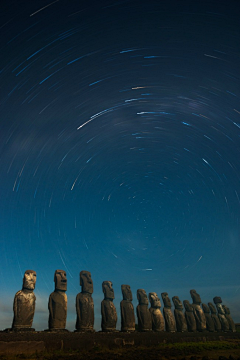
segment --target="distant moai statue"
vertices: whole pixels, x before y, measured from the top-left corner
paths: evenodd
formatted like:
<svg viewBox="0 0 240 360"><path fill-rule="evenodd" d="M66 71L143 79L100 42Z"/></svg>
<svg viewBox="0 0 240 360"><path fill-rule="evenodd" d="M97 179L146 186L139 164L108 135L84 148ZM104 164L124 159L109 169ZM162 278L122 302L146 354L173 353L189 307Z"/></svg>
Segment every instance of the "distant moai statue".
<svg viewBox="0 0 240 360"><path fill-rule="evenodd" d="M201 304L201 300L200 295L196 292L197 291L193 289L189 291L192 298L193 302L192 304L194 312L195 320L196 318L197 331L199 331L201 332L206 330L206 319L203 311L200 305Z"/></svg>
<svg viewBox="0 0 240 360"><path fill-rule="evenodd" d="M220 332L221 332L222 326L221 328L221 324L217 315L217 311L214 305L210 302L208 302L208 305L211 312L211 317L213 321L214 325L215 331Z"/></svg>
<svg viewBox="0 0 240 360"><path fill-rule="evenodd" d="M161 294L164 304L163 313L165 319L165 323L166 331L169 332L175 332L176 330L176 325L175 320L173 314L171 310L172 305L171 304L170 298L168 297L168 293L164 292Z"/></svg>
<svg viewBox="0 0 240 360"><path fill-rule="evenodd" d="M174 314L176 323L176 327L178 332L187 332L188 330L186 321L185 317L183 313L183 305L178 296L175 296L171 298L175 307L174 312Z"/></svg>
<svg viewBox="0 0 240 360"><path fill-rule="evenodd" d="M229 324L229 330L233 332L236 332L236 329L235 324L230 314L230 310L226 305L222 305L225 312L225 316Z"/></svg>
<svg viewBox="0 0 240 360"><path fill-rule="evenodd" d="M104 299L101 303L101 307L102 321L101 323L102 331L107 332L111 332L116 331L117 315L116 309L113 303L114 295L114 291L112 287L112 282L110 281L104 281L102 284L102 288L104 295Z"/></svg>
<svg viewBox="0 0 240 360"><path fill-rule="evenodd" d="M12 330L16 331L19 330L26 330L35 331L31 328L33 320L35 309L35 303L36 299L35 295L33 291L35 289L36 279L36 272L32 270L26 270L24 274L23 281L22 289L15 294L13 306L14 316L12 326Z"/></svg>
<svg viewBox="0 0 240 360"><path fill-rule="evenodd" d="M147 295L144 289L138 289L137 292L137 298L139 303L136 310L137 311L138 325L138 331L144 332L153 330L152 329L152 320L151 315L148 308L148 300Z"/></svg>
<svg viewBox="0 0 240 360"><path fill-rule="evenodd" d="M227 332L229 331L229 324L227 318L226 318L224 309L222 305L222 298L217 296L213 298L213 300L216 306L218 314L218 317L220 321L221 325L222 331Z"/></svg>
<svg viewBox="0 0 240 360"><path fill-rule="evenodd" d="M134 308L132 302L132 294L131 289L129 285L121 285L122 295L123 295L123 299L120 303L121 317L121 331L126 332L131 332L135 331L135 321Z"/></svg>
<svg viewBox="0 0 240 360"><path fill-rule="evenodd" d="M206 329L210 332L214 332L215 330L214 321L213 323L212 315L211 317L209 306L203 303L202 304L202 308L205 315L206 321Z"/></svg>
<svg viewBox="0 0 240 360"><path fill-rule="evenodd" d="M152 321L152 330L158 332L164 331L165 325L163 316L160 309L161 309L161 303L159 298L156 292L150 292L149 295L149 299L151 306L149 310L151 315Z"/></svg>
<svg viewBox="0 0 240 360"><path fill-rule="evenodd" d="M54 276L55 288L54 292L51 293L49 297L48 307L49 311L49 318L48 322L49 330L53 331L64 330L66 325L67 311L67 297L66 293L67 287L67 283L66 272L63 270L56 270Z"/></svg>
<svg viewBox="0 0 240 360"><path fill-rule="evenodd" d="M91 332L95 331L93 330L94 323L94 305L92 297L93 289L93 284L90 272L84 270L80 272L80 284L82 291L76 295L76 308L77 316L76 327L76 331Z"/></svg>
<svg viewBox="0 0 240 360"><path fill-rule="evenodd" d="M190 332L195 332L197 331L196 320L194 314L194 312L192 304L190 304L188 300L184 300L183 302L185 309L185 317L189 333Z"/></svg>

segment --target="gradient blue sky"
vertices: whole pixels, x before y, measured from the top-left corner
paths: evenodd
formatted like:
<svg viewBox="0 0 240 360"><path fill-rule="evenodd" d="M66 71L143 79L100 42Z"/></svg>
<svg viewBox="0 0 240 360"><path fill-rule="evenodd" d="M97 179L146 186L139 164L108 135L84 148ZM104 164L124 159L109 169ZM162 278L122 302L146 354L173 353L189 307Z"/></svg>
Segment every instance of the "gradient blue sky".
<svg viewBox="0 0 240 360"><path fill-rule="evenodd" d="M235 321L240 322L239 302L240 298L239 270L240 238L240 168L239 7L238 1L119 1L33 0L1 0L1 55L0 79L1 83L0 156L0 251L1 273L0 321L2 329L11 326L13 297L22 285L22 278L26 268L37 271L36 295L37 301L33 326L38 330L47 328L48 311L47 304L49 295L54 289L53 276L56 269L66 269L68 280L68 311L67 328L73 331L75 322L75 296L80 291L79 272L85 270L91 271L94 285L96 329L100 330L100 303L103 297L101 286L103 280L112 280L116 296L115 303L118 313L121 299L121 284L130 284L136 305L136 289L143 288L148 292L168 292L170 297L176 295L183 299L191 300L189 290L194 288L200 293L203 302L212 301L213 296L221 296L224 304L228 305Z"/></svg>

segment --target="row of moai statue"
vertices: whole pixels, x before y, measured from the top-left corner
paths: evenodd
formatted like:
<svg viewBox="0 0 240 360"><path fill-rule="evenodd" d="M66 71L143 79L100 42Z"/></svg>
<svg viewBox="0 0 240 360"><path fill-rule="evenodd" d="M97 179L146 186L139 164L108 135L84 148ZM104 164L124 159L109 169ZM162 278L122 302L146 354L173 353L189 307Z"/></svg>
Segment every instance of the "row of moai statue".
<svg viewBox="0 0 240 360"><path fill-rule="evenodd" d="M216 307L211 303L201 305L201 298L194 289L189 291L194 303L190 304L188 300L184 300L182 304L178 296L174 296L172 300L175 307L174 312L174 316L171 310L172 305L167 292L161 293L164 305L163 314L161 312L161 303L158 295L154 292L149 293L149 302L146 292L142 289L138 289L137 294L138 304L136 310L138 321L138 331L152 331L160 332L166 330L167 332L224 331L235 331L235 325L231 317L229 308L223 305L220 297L213 298ZM32 270L27 270L24 275L22 289L16 293L13 306L14 316L11 331L33 330L32 325L35 309L35 304L36 298L34 292L36 280L36 272ZM66 272L62 270L56 270L54 275L55 289L50 295L48 305L49 312L48 331L65 331L67 314L67 283ZM94 332L94 305L92 297L93 289L93 284L90 271L80 271L80 281L81 291L76 298L76 306L77 318L75 331L86 332ZM103 332L111 332L116 331L117 317L117 312L113 302L114 298L114 292L111 281L104 281L101 286L105 297L101 303L101 311L102 319L101 326ZM120 303L121 317L121 331L126 332L132 332L136 330L134 308L132 302L132 293L129 285L121 285L123 299ZM183 304L185 308L185 314L183 311ZM151 307L148 306L150 300Z"/></svg>

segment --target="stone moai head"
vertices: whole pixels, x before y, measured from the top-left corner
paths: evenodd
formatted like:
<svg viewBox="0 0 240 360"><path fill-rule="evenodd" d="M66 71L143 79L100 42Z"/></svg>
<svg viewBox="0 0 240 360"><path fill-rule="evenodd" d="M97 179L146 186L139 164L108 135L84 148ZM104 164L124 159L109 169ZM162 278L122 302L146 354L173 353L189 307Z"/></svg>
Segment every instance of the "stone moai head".
<svg viewBox="0 0 240 360"><path fill-rule="evenodd" d="M159 298L156 292L150 292L149 295L149 300L152 308L161 308L161 303Z"/></svg>
<svg viewBox="0 0 240 360"><path fill-rule="evenodd" d="M225 314L230 315L230 310L226 305L222 305L222 306L224 310Z"/></svg>
<svg viewBox="0 0 240 360"><path fill-rule="evenodd" d="M172 300L174 304L175 308L176 309L183 310L183 305L178 296L174 296L173 298L172 296Z"/></svg>
<svg viewBox="0 0 240 360"><path fill-rule="evenodd" d="M112 285L113 285L111 281L104 281L102 284L102 288L104 295L105 300L113 300L115 298L114 295L114 291L112 287Z"/></svg>
<svg viewBox="0 0 240 360"><path fill-rule="evenodd" d="M146 292L144 289L138 289L137 292L137 298L139 302L139 305L148 305L148 300Z"/></svg>
<svg viewBox="0 0 240 360"><path fill-rule="evenodd" d="M55 287L55 291L57 290L62 291L66 291L67 289L67 283L66 272L63 270L56 270L54 276Z"/></svg>
<svg viewBox="0 0 240 360"><path fill-rule="evenodd" d="M171 308L172 305L171 304L170 297L169 299L168 293L164 292L162 294L161 292L162 299L164 303L164 307L169 308Z"/></svg>
<svg viewBox="0 0 240 360"><path fill-rule="evenodd" d="M80 272L80 285L82 288L82 293L87 293L92 294L93 292L93 284L91 276L91 273L88 271L83 270L83 271Z"/></svg>
<svg viewBox="0 0 240 360"><path fill-rule="evenodd" d="M222 301L221 297L220 297L217 296L213 298L214 303L217 304L221 304L222 302Z"/></svg>
<svg viewBox="0 0 240 360"><path fill-rule="evenodd" d="M132 301L132 293L131 289L129 285L121 285L122 294L123 296L123 300L125 300Z"/></svg>
<svg viewBox="0 0 240 360"><path fill-rule="evenodd" d="M36 272L32 270L26 270L24 274L23 280L23 284L22 289L33 290L35 289L36 279Z"/></svg>
<svg viewBox="0 0 240 360"><path fill-rule="evenodd" d="M217 312L217 311L214 305L210 302L208 302L208 305L210 310L212 314L216 314Z"/></svg>
<svg viewBox="0 0 240 360"><path fill-rule="evenodd" d="M203 312L206 313L210 313L210 311L209 307L205 304L203 302L202 306Z"/></svg>
<svg viewBox="0 0 240 360"><path fill-rule="evenodd" d="M193 308L189 301L188 300L184 300L183 303L186 311L189 312L193 312Z"/></svg>
<svg viewBox="0 0 240 360"><path fill-rule="evenodd" d="M197 290L192 289L191 291L190 289L190 294L192 298L194 304L200 305L201 304L201 300L200 295L195 291Z"/></svg>

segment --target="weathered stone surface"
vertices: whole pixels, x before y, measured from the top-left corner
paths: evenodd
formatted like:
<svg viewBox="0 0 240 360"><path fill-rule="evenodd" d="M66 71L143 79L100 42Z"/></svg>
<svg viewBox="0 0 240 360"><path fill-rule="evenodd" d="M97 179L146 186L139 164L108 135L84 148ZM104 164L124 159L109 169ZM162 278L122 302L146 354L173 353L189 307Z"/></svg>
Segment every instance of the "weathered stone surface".
<svg viewBox="0 0 240 360"><path fill-rule="evenodd" d="M24 328L22 329L31 329L32 324L35 310L35 305L36 299L35 295L33 291L35 287L36 281L36 272L32 270L26 270L24 274L22 290L19 291L15 294L13 306L14 316L12 326L13 330Z"/></svg>
<svg viewBox="0 0 240 360"><path fill-rule="evenodd" d="M197 330L195 317L193 311L194 311L193 308L192 304L190 304L188 300L184 300L183 302L185 309L185 317L189 333L190 332L196 332Z"/></svg>
<svg viewBox="0 0 240 360"><path fill-rule="evenodd" d="M49 330L64 330L66 325L67 311L67 297L66 293L67 287L67 283L66 272L62 270L56 270L54 276L55 288L54 292L51 293L49 297L48 307L49 311L49 320L48 322Z"/></svg>
<svg viewBox="0 0 240 360"><path fill-rule="evenodd" d="M157 293L153 292L150 292L149 295L149 299L151 306L149 310L151 315L152 321L152 330L158 332L164 331L165 325L164 319L160 309L161 307L161 303Z"/></svg>
<svg viewBox="0 0 240 360"><path fill-rule="evenodd" d="M138 330L143 332L146 331L151 331L152 329L152 320L151 315L148 308L148 300L147 295L144 289L138 289L137 292L137 298L139 303L136 310L137 310L138 326Z"/></svg>
<svg viewBox="0 0 240 360"><path fill-rule="evenodd" d="M176 323L176 327L178 332L184 332L188 331L187 325L185 317L183 313L183 306L178 296L174 296L172 299L173 302L175 307L174 312L175 319Z"/></svg>
<svg viewBox="0 0 240 360"><path fill-rule="evenodd" d="M85 270L80 272L80 285L82 289L81 293L77 294L76 301L76 310L77 314L76 329L78 331L87 331L91 332L94 331L94 305L92 297L93 289L93 284L90 272Z"/></svg>
<svg viewBox="0 0 240 360"><path fill-rule="evenodd" d="M225 316L229 324L229 330L233 332L236 332L236 327L234 322L230 314L230 310L226 305L222 305L225 312Z"/></svg>
<svg viewBox="0 0 240 360"><path fill-rule="evenodd" d="M165 321L165 327L167 332L175 332L176 330L176 325L175 320L173 314L171 310L172 305L171 304L170 298L168 297L168 293L165 292L161 293L161 294L164 304L163 313Z"/></svg>
<svg viewBox="0 0 240 360"><path fill-rule="evenodd" d="M121 317L121 331L128 332L136 331L135 330L135 321L134 308L132 302L132 293L129 285L121 285L122 295L123 295L123 299L120 303Z"/></svg>
<svg viewBox="0 0 240 360"><path fill-rule="evenodd" d="M194 314L196 321L197 331L205 331L206 329L206 319L203 311L200 305L201 304L201 300L200 295L196 292L197 291L193 289L189 291L193 301L192 307L193 305Z"/></svg>
<svg viewBox="0 0 240 360"><path fill-rule="evenodd" d="M220 332L221 332L221 324L217 315L217 311L214 305L210 302L208 302L208 305L211 312L211 316L214 324L215 331Z"/></svg>
<svg viewBox="0 0 240 360"><path fill-rule="evenodd" d="M218 314L218 317L220 321L221 325L222 331L227 332L229 331L229 325L228 321L225 316L225 312L222 305L222 301L221 297L217 297L217 296L213 298L213 300L216 306Z"/></svg>
<svg viewBox="0 0 240 360"><path fill-rule="evenodd" d="M208 331L213 332L215 331L214 323L210 313L210 311L209 307L205 304L203 303L202 305L203 311L205 315L206 321L206 327Z"/></svg>
<svg viewBox="0 0 240 360"><path fill-rule="evenodd" d="M109 332L116 331L117 315L116 309L113 303L114 295L114 291L112 287L112 282L110 281L104 281L102 284L102 288L104 295L104 299L101 303L101 307L102 321L101 323L102 331L107 332Z"/></svg>

